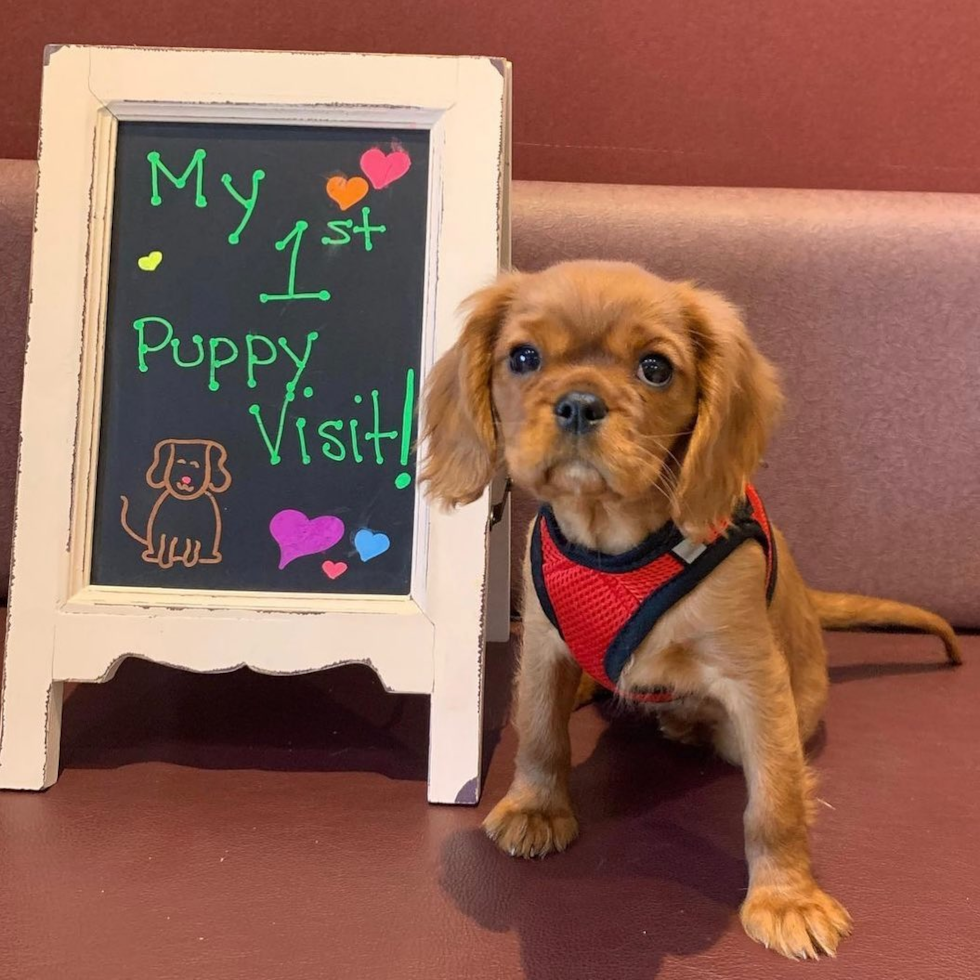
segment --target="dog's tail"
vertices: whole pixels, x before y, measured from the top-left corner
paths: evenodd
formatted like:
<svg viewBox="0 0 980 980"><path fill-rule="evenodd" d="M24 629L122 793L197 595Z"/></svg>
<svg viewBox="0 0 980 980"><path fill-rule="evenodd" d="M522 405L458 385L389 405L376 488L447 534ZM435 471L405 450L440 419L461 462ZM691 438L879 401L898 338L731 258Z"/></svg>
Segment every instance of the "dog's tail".
<svg viewBox="0 0 980 980"><path fill-rule="evenodd" d="M957 638L950 624L942 617L915 606L896 601L843 593L831 593L808 589L809 596L823 628L843 630L861 626L906 627L914 631L928 633L939 637L944 645L947 658L951 664L962 664L962 656Z"/></svg>
<svg viewBox="0 0 980 980"><path fill-rule="evenodd" d="M121 507L121 524L125 532L133 539L148 548L148 543L146 539L140 536L133 531L129 525L127 520L129 505L129 501L126 496L121 495L122 506Z"/></svg>

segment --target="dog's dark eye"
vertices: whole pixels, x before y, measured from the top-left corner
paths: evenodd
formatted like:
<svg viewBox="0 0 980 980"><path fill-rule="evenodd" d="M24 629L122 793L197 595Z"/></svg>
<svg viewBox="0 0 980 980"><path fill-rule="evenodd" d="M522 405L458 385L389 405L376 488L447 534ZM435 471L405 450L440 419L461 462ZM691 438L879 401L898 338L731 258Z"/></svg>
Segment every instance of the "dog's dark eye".
<svg viewBox="0 0 980 980"><path fill-rule="evenodd" d="M509 363L511 371L516 374L525 374L537 371L541 363L540 352L531 345L520 345L511 351L509 357Z"/></svg>
<svg viewBox="0 0 980 980"><path fill-rule="evenodd" d="M669 384L673 375L673 366L667 357L657 354L648 354L641 359L637 373L639 378L654 387L662 388Z"/></svg>

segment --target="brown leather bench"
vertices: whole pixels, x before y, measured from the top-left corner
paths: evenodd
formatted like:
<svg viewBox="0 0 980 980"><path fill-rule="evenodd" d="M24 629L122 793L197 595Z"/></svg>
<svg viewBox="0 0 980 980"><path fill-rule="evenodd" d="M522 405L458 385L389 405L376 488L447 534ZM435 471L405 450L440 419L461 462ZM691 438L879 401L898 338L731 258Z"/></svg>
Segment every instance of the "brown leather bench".
<svg viewBox="0 0 980 980"><path fill-rule="evenodd" d="M585 709L573 718L574 777L584 836L567 854L541 863L516 863L497 855L475 827L507 785L515 744L502 725L508 692L508 652L496 647L489 658L487 787L478 810L428 808L424 802L425 711L418 699L391 697L359 667L304 678L184 675L132 661L110 685L77 689L66 703L62 779L44 796L0 796L0 977L246 977L297 976L528 978L602 977L795 977L802 970L749 943L734 916L746 883L741 842L742 776L700 752L662 743L646 724ZM791 406L759 482L812 585L880 593L932 606L963 628L980 628L980 199L973 196L516 184L514 192L515 263L530 268L585 254L636 260L669 277L691 277L725 292L745 309L755 336L783 371ZM980 950L978 715L980 641L965 639L966 667L950 672L934 639L886 634L831 635L832 693L826 725L812 750L822 783L813 850L821 880L854 914L858 932L822 970L828 978L974 978ZM0 161L0 594L6 585L34 176L31 163ZM518 499L514 522L526 521L530 503Z"/></svg>

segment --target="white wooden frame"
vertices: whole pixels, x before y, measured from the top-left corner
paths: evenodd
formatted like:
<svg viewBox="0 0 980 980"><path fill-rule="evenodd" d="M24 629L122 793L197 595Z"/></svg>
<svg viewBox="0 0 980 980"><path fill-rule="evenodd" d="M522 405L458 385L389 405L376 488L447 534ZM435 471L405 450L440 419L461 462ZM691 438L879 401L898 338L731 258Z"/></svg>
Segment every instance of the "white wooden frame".
<svg viewBox="0 0 980 980"><path fill-rule="evenodd" d="M58 776L62 687L65 681L106 681L126 655L199 671L226 671L242 666L269 673L297 673L350 662L369 664L390 691L431 695L428 799L439 803L475 803L479 795L488 497L450 514L431 507L418 495L411 594L405 598L119 588L88 585L89 547L98 429L115 135L119 119L425 128L430 131L430 202L421 383L432 363L456 339L458 305L470 291L490 280L509 249L507 212L509 65L496 59L82 47L49 48L44 75L39 181L10 602L0 725L0 788L41 789Z"/></svg>

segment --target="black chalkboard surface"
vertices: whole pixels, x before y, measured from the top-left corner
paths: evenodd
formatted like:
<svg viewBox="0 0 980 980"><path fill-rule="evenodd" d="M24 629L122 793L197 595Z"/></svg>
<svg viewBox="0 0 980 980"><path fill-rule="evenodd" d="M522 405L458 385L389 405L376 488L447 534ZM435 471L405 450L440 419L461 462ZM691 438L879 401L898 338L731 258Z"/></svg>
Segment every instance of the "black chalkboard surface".
<svg viewBox="0 0 980 980"><path fill-rule="evenodd" d="M428 209L428 132L233 124L121 122L118 128L91 578L92 584L166 588L403 595L409 592L416 493L413 449L421 348Z"/></svg>

